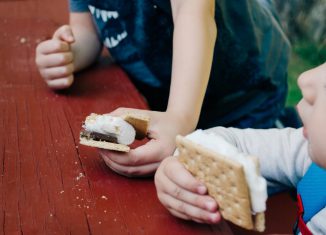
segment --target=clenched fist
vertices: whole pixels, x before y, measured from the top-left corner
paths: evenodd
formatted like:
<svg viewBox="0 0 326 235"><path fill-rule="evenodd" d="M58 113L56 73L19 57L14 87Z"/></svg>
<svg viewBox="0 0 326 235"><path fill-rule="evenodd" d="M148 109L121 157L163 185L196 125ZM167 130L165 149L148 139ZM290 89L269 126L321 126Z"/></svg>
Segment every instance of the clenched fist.
<svg viewBox="0 0 326 235"><path fill-rule="evenodd" d="M71 44L75 41L73 33L71 27L68 25L64 25L57 29L53 35L52 39L44 41L39 44L36 49L36 63L39 71L41 75L44 79L48 86L53 89L62 89L67 88L71 86L74 80L73 71L74 73L74 57L73 53L71 49Z"/></svg>

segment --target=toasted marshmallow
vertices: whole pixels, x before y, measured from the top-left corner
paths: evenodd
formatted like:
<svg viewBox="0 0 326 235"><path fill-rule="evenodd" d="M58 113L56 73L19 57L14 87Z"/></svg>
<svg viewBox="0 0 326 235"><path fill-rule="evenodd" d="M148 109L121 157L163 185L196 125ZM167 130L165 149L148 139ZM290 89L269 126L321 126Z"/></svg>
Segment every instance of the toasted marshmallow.
<svg viewBox="0 0 326 235"><path fill-rule="evenodd" d="M91 132L95 132L115 137L117 140L118 144L121 144L128 145L134 142L136 133L134 128L127 122L123 119L124 118L112 116L108 114L99 115L93 113L87 117L83 126L83 128L87 131Z"/></svg>

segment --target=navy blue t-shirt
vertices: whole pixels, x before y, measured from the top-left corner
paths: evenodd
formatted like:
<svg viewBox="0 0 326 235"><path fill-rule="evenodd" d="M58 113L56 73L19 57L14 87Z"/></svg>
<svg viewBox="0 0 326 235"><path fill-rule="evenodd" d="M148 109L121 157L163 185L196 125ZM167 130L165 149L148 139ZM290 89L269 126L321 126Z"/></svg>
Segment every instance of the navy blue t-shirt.
<svg viewBox="0 0 326 235"><path fill-rule="evenodd" d="M198 127L205 128L219 125L230 126L265 128L272 127L284 106L287 90L287 82L286 78L289 50L289 44L281 29L275 13L266 0L216 0L215 18L218 30L211 73ZM70 8L72 12L78 12L91 11L101 39L117 63L125 70L141 92L145 95L152 109L159 110L164 110L167 104L171 79L173 24L170 1L166 0L70 0Z"/></svg>

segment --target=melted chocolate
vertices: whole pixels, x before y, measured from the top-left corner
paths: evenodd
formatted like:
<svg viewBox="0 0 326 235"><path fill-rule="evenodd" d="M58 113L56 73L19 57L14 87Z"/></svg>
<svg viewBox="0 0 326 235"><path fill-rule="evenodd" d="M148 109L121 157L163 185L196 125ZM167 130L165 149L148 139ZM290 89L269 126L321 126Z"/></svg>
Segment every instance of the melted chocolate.
<svg viewBox="0 0 326 235"><path fill-rule="evenodd" d="M95 132L91 132L84 130L80 133L80 136L87 139L91 139L97 141L104 141L112 143L118 143L117 138L114 134L110 135L110 134L108 135L100 133Z"/></svg>

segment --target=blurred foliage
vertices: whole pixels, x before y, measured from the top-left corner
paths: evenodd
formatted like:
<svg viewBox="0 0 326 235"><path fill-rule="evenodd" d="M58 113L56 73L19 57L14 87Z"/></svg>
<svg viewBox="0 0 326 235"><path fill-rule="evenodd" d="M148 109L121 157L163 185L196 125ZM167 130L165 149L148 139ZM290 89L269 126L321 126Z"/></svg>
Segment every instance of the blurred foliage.
<svg viewBox="0 0 326 235"><path fill-rule="evenodd" d="M301 73L326 62L326 48L325 44L318 44L311 42L307 40L298 41L293 43L292 48L292 53L289 64L288 71L288 80L289 90L286 105L288 106L292 106L296 105L301 98L301 93L297 85L297 79Z"/></svg>
<svg viewBox="0 0 326 235"><path fill-rule="evenodd" d="M319 65L325 62L326 60L326 48L325 44L322 44L318 45L318 44L305 41L298 41L300 42L296 42L293 48L294 53L295 53L302 58L303 58L308 62L315 66Z"/></svg>

